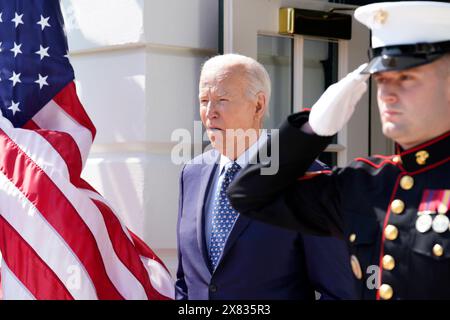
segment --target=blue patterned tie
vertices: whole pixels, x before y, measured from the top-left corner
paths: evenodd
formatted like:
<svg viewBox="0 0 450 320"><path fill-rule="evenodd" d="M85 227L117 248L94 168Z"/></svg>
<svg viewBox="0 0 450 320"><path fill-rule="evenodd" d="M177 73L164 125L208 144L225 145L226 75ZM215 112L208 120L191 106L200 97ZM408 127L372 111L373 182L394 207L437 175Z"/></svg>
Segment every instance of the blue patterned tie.
<svg viewBox="0 0 450 320"><path fill-rule="evenodd" d="M226 194L228 187L238 171L242 168L237 163L233 162L228 168L216 194L212 214L212 227L209 254L211 265L214 270L216 267L226 242L228 236L238 215L237 211L233 209Z"/></svg>

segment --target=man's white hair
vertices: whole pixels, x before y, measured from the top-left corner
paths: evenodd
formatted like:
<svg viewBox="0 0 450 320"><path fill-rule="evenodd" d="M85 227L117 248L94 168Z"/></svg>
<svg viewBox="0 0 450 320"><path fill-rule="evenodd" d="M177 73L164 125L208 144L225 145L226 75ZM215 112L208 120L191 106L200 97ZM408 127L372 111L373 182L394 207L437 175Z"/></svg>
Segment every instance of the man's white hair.
<svg viewBox="0 0 450 320"><path fill-rule="evenodd" d="M249 98L253 99L258 92L264 92L266 99L266 111L265 115L268 116L268 108L271 95L271 81L268 73L262 64L252 58L237 54L226 54L222 55L218 55L211 58L203 64L200 76L200 79L205 71L225 66L232 66L237 65L242 66L243 73L246 77L247 87L246 91Z"/></svg>

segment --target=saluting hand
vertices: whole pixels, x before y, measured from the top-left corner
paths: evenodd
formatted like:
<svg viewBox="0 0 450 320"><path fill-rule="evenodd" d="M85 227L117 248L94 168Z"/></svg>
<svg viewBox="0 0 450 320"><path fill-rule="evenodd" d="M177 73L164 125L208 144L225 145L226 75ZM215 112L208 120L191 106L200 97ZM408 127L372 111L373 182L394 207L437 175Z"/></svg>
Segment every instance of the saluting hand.
<svg viewBox="0 0 450 320"><path fill-rule="evenodd" d="M353 113L357 103L367 89L367 85L365 81L370 77L370 74L361 74L361 72L367 65L367 63L360 66L352 72L336 83L327 88L327 89L313 106L310 113L309 124L315 134L322 136L331 136L335 134L344 127Z"/></svg>

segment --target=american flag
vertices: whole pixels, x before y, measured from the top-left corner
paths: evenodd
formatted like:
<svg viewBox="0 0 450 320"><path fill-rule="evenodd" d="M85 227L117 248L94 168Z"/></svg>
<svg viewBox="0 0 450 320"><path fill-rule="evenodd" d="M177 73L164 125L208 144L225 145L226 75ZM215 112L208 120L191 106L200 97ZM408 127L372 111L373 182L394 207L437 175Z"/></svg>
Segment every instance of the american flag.
<svg viewBox="0 0 450 320"><path fill-rule="evenodd" d="M173 297L173 284L171 276L163 263L146 244L124 226L110 205L80 175L96 132L95 127L84 110L77 96L74 80L74 72L68 58L68 49L63 20L58 0L0 0L0 118L0 224L1 282L4 299L168 299Z"/></svg>

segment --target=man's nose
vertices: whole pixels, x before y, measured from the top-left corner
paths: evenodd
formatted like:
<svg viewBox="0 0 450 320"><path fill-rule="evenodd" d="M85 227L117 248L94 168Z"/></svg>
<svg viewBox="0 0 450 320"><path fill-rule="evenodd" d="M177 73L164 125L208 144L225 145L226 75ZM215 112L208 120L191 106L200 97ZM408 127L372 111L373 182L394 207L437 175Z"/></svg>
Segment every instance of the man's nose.
<svg viewBox="0 0 450 320"><path fill-rule="evenodd" d="M381 101L387 104L394 104L398 102L398 97L395 89L392 85L388 84L381 84L379 85L378 86L378 96Z"/></svg>
<svg viewBox="0 0 450 320"><path fill-rule="evenodd" d="M207 105L206 116L206 117L210 119L217 118L218 115L216 105L213 101L209 101Z"/></svg>

